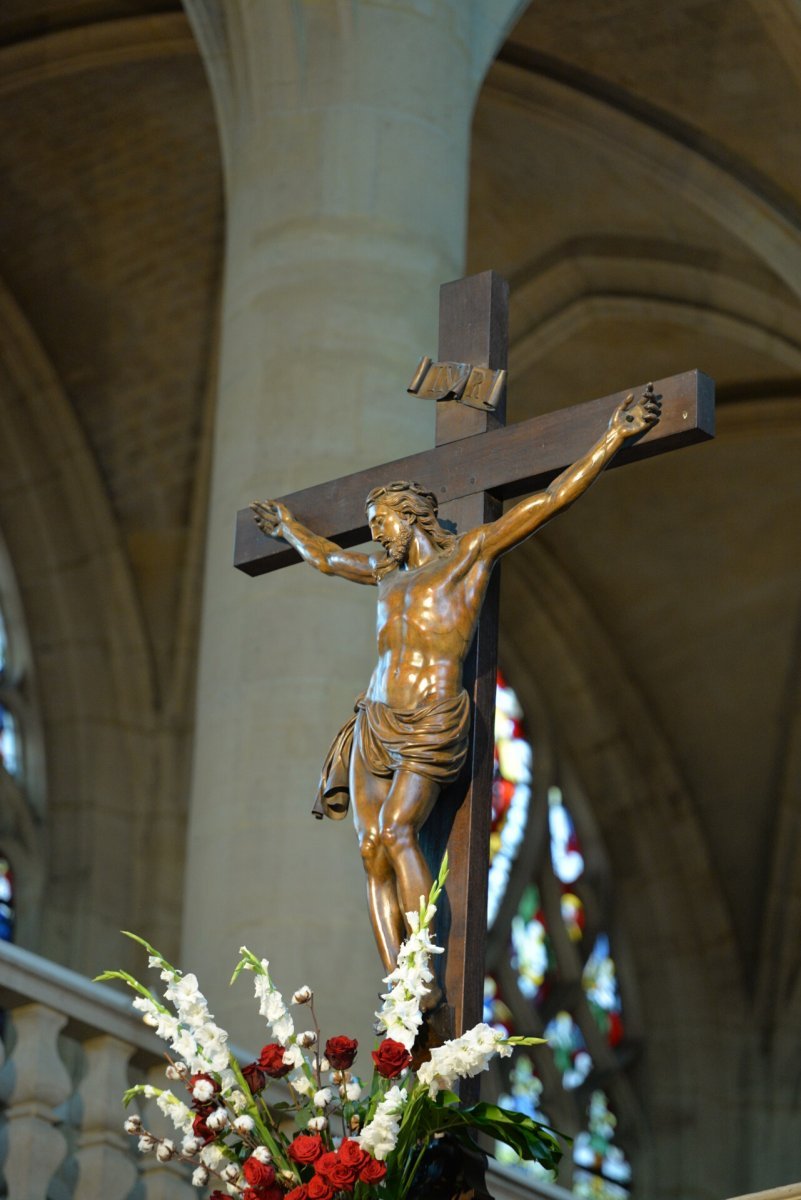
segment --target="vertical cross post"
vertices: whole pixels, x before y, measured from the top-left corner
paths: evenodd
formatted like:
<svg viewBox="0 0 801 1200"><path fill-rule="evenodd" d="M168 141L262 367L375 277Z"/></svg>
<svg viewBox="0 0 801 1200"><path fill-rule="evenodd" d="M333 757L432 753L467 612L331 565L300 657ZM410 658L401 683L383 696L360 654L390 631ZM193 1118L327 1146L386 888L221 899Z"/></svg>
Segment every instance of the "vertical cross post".
<svg viewBox="0 0 801 1200"><path fill-rule="evenodd" d="M445 983L456 1035L481 1020L486 932L487 887L494 741L494 715L497 662L499 573L497 566L483 607L473 645L465 665L464 684L472 700L473 720L469 754L462 778L442 795L423 833L422 843L434 867L448 842L450 872L446 891L448 904L443 923L447 923L447 948ZM441 286L438 361L456 361L497 370L506 368L508 339L508 283L490 271ZM505 394L496 412L484 412L453 401L438 401L435 445L439 446L487 432L505 423ZM461 533L500 516L501 502L489 492L480 492L449 502L446 494L440 494L440 518ZM469 1089L478 1080L466 1080Z"/></svg>

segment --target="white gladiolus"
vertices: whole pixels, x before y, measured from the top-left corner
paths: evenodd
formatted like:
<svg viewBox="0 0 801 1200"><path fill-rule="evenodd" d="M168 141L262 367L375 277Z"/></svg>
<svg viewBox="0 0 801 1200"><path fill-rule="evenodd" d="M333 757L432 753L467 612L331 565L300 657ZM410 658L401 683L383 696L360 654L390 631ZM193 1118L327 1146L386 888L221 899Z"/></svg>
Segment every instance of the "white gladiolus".
<svg viewBox="0 0 801 1200"><path fill-rule="evenodd" d="M399 1133L402 1110L408 1098L406 1091L394 1085L387 1092L377 1107L372 1120L363 1129L357 1140L362 1147L380 1161L385 1160L395 1147Z"/></svg>
<svg viewBox="0 0 801 1200"><path fill-rule="evenodd" d="M201 1162L211 1170L216 1170L227 1162L225 1156L218 1146L213 1143L209 1143L200 1150L199 1155Z"/></svg>
<svg viewBox="0 0 801 1200"><path fill-rule="evenodd" d="M301 1095L310 1095L315 1089L315 1084L304 1075L301 1075L296 1079L291 1080L291 1085L294 1090Z"/></svg>
<svg viewBox="0 0 801 1200"><path fill-rule="evenodd" d="M287 1047L284 1052L283 1059L284 1064L288 1065L294 1069L302 1068L304 1062L304 1058L300 1048L297 1044Z"/></svg>
<svg viewBox="0 0 801 1200"><path fill-rule="evenodd" d="M176 1128L182 1130L185 1134L191 1132L194 1115L188 1107L168 1090L163 1090L156 1098L156 1103L160 1111L171 1120Z"/></svg>
<svg viewBox="0 0 801 1200"><path fill-rule="evenodd" d="M512 1046L506 1044L505 1035L484 1023L480 1023L460 1037L447 1042L431 1051L430 1060L420 1066L417 1073L418 1081L428 1087L430 1098L435 1098L439 1091L451 1089L456 1079L474 1076L487 1068L492 1057L497 1054L507 1058L512 1052Z"/></svg>
<svg viewBox="0 0 801 1200"><path fill-rule="evenodd" d="M248 1102L244 1094L238 1090L233 1090L226 1097L228 1103L237 1114L241 1113L246 1109Z"/></svg>
<svg viewBox="0 0 801 1200"><path fill-rule="evenodd" d="M378 1032L385 1031L386 1035L411 1050L422 1021L421 1002L430 990L429 985L435 980L430 965L430 955L444 952L430 937L428 928L436 913L436 906L428 903L422 920L419 912L408 912L406 918L411 932L400 948L396 967L383 981L390 985L390 990L381 996L384 1002L380 1011L376 1013Z"/></svg>
<svg viewBox="0 0 801 1200"><path fill-rule="evenodd" d="M271 1027L276 1040L283 1046L287 1046L294 1033L294 1023L288 1011L281 995L274 987L269 977L267 960L262 960L261 964L265 973L256 975L254 982L255 995L259 1002L259 1012Z"/></svg>

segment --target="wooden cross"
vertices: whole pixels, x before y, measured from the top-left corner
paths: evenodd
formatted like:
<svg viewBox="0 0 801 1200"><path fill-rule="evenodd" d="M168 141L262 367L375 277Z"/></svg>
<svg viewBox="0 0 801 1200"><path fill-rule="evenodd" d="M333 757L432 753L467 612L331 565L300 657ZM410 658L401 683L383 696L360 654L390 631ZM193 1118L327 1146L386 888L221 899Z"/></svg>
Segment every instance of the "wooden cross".
<svg viewBox="0 0 801 1200"><path fill-rule="evenodd" d="M503 502L543 488L564 468L575 461L603 434L612 411L627 391L505 427L505 396L495 411L482 411L451 400L437 401L436 448L282 497L298 521L345 548L370 541L364 505L371 488L398 479L416 480L439 497L441 520L452 522L460 533L500 515ZM449 929L438 931L447 948L445 983L457 1034L482 1019L497 650L499 573L496 568L465 670L464 684L473 701L473 729L465 777L443 792L419 840L435 874L446 843L449 851ZM440 296L439 360L501 370L506 368L508 333L508 284L492 271L442 285ZM615 467L714 436L714 387L710 378L693 371L653 383L663 407L659 423L623 448L609 465ZM301 561L299 555L284 543L263 536L248 507L238 513L234 566L254 576ZM639 394L645 383L627 390Z"/></svg>

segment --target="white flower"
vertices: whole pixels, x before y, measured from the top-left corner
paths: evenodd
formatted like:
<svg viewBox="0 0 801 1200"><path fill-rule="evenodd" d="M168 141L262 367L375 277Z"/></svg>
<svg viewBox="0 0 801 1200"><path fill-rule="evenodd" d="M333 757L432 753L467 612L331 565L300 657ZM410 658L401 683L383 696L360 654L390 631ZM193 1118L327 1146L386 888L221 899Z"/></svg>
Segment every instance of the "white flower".
<svg viewBox="0 0 801 1200"><path fill-rule="evenodd" d="M328 1123L327 1119L323 1116L315 1116L308 1121L307 1128L315 1132L322 1132L327 1127Z"/></svg>
<svg viewBox="0 0 801 1200"><path fill-rule="evenodd" d="M315 1044L317 1037L316 1033L313 1031L305 1031L297 1035L296 1042L301 1047L307 1048Z"/></svg>
<svg viewBox="0 0 801 1200"><path fill-rule="evenodd" d="M385 1003L377 1014L377 1032L385 1031L387 1035L411 1050L422 1020L420 1004L429 991L434 978L430 965L430 955L444 952L431 938L428 928L436 912L435 905L428 904L422 923L419 912L408 912L406 918L411 932L399 951L396 968L383 980L390 985L390 990L381 996Z"/></svg>
<svg viewBox="0 0 801 1200"><path fill-rule="evenodd" d="M308 986L305 985L296 991L291 998L291 1003L300 1005L310 1002L313 994L311 990Z"/></svg>
<svg viewBox="0 0 801 1200"><path fill-rule="evenodd" d="M273 987L268 974L256 976L254 983L255 996L259 1001L259 1012L272 1028L276 1040L283 1046L287 1045L294 1032L294 1023L279 992ZM266 971L267 964L266 960L262 960L262 964Z"/></svg>
<svg viewBox="0 0 801 1200"><path fill-rule="evenodd" d="M364 1128L358 1138L360 1145L377 1159L382 1162L392 1151L396 1145L400 1127L400 1117L404 1106L408 1097L406 1091L394 1085L387 1092L377 1107L372 1120Z"/></svg>
<svg viewBox="0 0 801 1200"><path fill-rule="evenodd" d="M173 1063L169 1063L165 1070L165 1074L166 1078L172 1081L176 1081L182 1079L182 1074Z"/></svg>
<svg viewBox="0 0 801 1200"><path fill-rule="evenodd" d="M270 1163L272 1160L272 1156L267 1148L263 1145L259 1145L253 1150L252 1157L263 1163Z"/></svg>
<svg viewBox="0 0 801 1200"><path fill-rule="evenodd" d="M294 1069L301 1068L304 1062L302 1051L298 1045L291 1045L285 1049L283 1057L283 1063L290 1066Z"/></svg>
<svg viewBox="0 0 801 1200"><path fill-rule="evenodd" d="M301 1095L310 1095L314 1090L314 1083L303 1074L296 1079L291 1081L291 1085L294 1090Z"/></svg>
<svg viewBox="0 0 801 1200"><path fill-rule="evenodd" d="M332 1101L332 1090L329 1088L323 1088L313 1094L313 1103L316 1108L323 1109Z"/></svg>
<svg viewBox="0 0 801 1200"><path fill-rule="evenodd" d="M214 1095L216 1090L213 1083L209 1080L205 1079L199 1079L192 1089L192 1095L195 1100L203 1104L210 1102Z"/></svg>
<svg viewBox="0 0 801 1200"><path fill-rule="evenodd" d="M164 1139L158 1147L156 1151L156 1156L159 1161L163 1162L167 1162L175 1155L175 1145L170 1139Z"/></svg>
<svg viewBox="0 0 801 1200"><path fill-rule="evenodd" d="M361 1097L361 1085L359 1080L354 1078L352 1081L348 1082L345 1086L346 1099L350 1102L355 1102Z"/></svg>
<svg viewBox="0 0 801 1200"><path fill-rule="evenodd" d="M192 1185L195 1187L204 1187L209 1181L209 1172L207 1168L201 1165L195 1169L192 1175Z"/></svg>
<svg viewBox="0 0 801 1200"><path fill-rule="evenodd" d="M127 1118L124 1124L124 1129L127 1134L134 1134L140 1131L142 1123L141 1119L138 1115L134 1114Z"/></svg>
<svg viewBox="0 0 801 1200"><path fill-rule="evenodd" d="M456 1079L474 1076L487 1068L490 1060L496 1053L505 1057L512 1053L512 1047L505 1044L505 1035L484 1023L480 1023L460 1037L447 1042L431 1051L430 1060L420 1066L417 1073L418 1081L428 1087L430 1098L435 1098L439 1091L450 1089Z"/></svg>
<svg viewBox="0 0 801 1200"><path fill-rule="evenodd" d="M246 1113L235 1118L233 1122L233 1127L236 1132L242 1134L250 1133L255 1127L255 1122L253 1118Z"/></svg>
<svg viewBox="0 0 801 1200"><path fill-rule="evenodd" d="M232 1183L238 1180L239 1176L239 1167L234 1164L230 1164L225 1167L221 1173L224 1180Z"/></svg>
<svg viewBox="0 0 801 1200"><path fill-rule="evenodd" d="M146 1132L139 1138L138 1145L139 1152L147 1153L153 1150L156 1145L156 1139L150 1134Z"/></svg>
<svg viewBox="0 0 801 1200"><path fill-rule="evenodd" d="M201 1148L204 1142L192 1135L187 1135L183 1140L181 1146L182 1153L187 1157L193 1157Z"/></svg>
<svg viewBox="0 0 801 1200"><path fill-rule="evenodd" d="M213 1143L210 1143L201 1148L199 1155L201 1162L211 1170L215 1170L227 1161L223 1153L218 1146Z"/></svg>
<svg viewBox="0 0 801 1200"><path fill-rule="evenodd" d="M172 1121L175 1127L187 1133L191 1131L194 1115L188 1107L168 1090L164 1090L156 1098L156 1103L160 1111Z"/></svg>
<svg viewBox="0 0 801 1200"><path fill-rule="evenodd" d="M244 1094L240 1090L235 1090L226 1096L227 1101L236 1113L242 1113L249 1104Z"/></svg>

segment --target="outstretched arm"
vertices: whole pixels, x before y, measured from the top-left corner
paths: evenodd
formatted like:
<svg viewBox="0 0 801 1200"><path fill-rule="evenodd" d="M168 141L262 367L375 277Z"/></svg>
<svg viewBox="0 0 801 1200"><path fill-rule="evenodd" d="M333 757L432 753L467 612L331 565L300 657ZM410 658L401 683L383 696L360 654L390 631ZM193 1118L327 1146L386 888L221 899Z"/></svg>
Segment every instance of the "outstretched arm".
<svg viewBox="0 0 801 1200"><path fill-rule="evenodd" d="M660 413L660 402L650 387L637 401L631 394L614 410L605 433L587 453L560 474L546 490L535 494L515 506L494 522L483 527L483 554L493 560L522 542L558 513L568 508L590 485L628 439L642 433L658 421Z"/></svg>
<svg viewBox="0 0 801 1200"><path fill-rule="evenodd" d="M284 504L278 501L255 501L250 504L257 525L266 535L283 539L293 546L304 559L323 573L342 577L354 582L371 585L376 583L372 561L367 555L344 551L337 544L314 533L295 519Z"/></svg>

